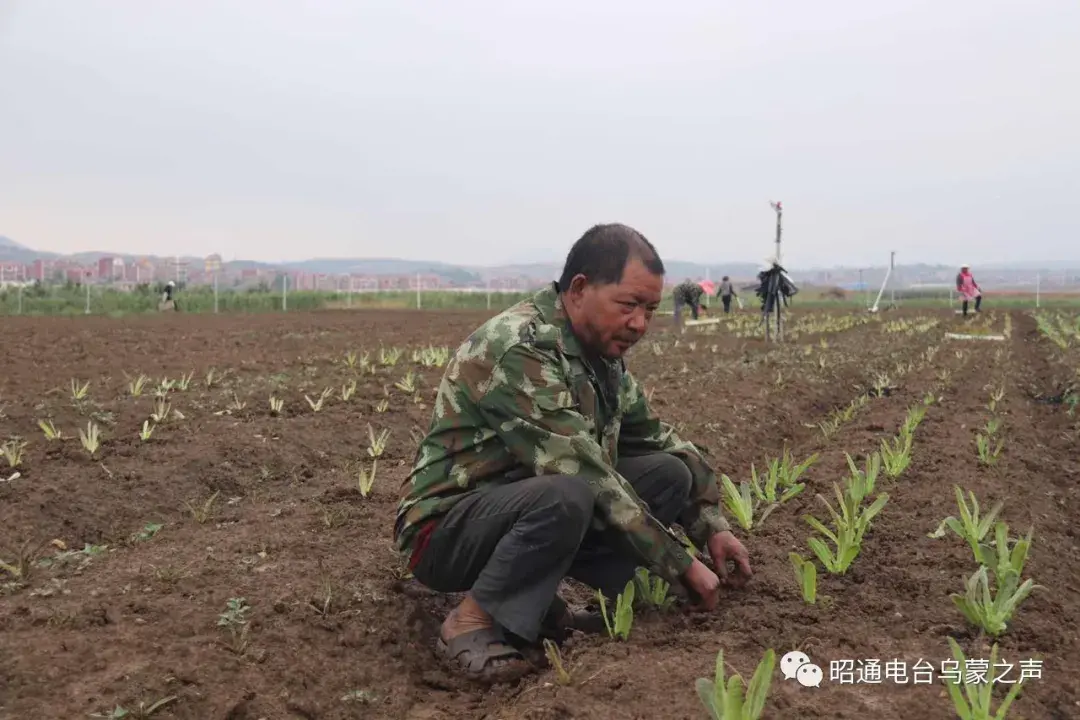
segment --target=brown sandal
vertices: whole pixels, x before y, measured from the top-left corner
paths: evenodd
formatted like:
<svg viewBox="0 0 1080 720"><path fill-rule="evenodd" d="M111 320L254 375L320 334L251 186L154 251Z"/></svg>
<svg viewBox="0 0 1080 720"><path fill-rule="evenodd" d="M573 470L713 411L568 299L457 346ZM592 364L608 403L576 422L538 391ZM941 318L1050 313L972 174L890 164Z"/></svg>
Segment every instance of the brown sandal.
<svg viewBox="0 0 1080 720"><path fill-rule="evenodd" d="M436 644L436 650L441 657L469 679L489 683L513 683L533 671L533 667L527 662L522 653L510 644L500 627L490 627L463 633L447 640L440 636Z"/></svg>

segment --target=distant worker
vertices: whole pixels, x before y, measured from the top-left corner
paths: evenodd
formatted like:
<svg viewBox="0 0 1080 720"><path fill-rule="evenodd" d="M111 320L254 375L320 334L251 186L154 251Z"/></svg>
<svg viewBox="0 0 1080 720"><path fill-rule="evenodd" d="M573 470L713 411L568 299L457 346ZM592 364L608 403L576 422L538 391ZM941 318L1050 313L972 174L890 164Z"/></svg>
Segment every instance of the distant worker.
<svg viewBox="0 0 1080 720"><path fill-rule="evenodd" d="M981 290L970 271L970 265L964 264L961 269L956 278L956 288L962 299L962 310L964 318L968 316L969 308L969 302L974 299L974 312L979 313L981 306Z"/></svg>
<svg viewBox="0 0 1080 720"><path fill-rule="evenodd" d="M168 310L177 310L174 297L176 286L174 281L169 281L165 286L162 296L161 304L158 309L163 311Z"/></svg>
<svg viewBox="0 0 1080 720"><path fill-rule="evenodd" d="M684 304L690 306L692 318L697 321L701 305L701 299L705 292L701 285L693 280L687 279L675 287L673 293L675 322L677 327L681 327L682 323L681 315Z"/></svg>
<svg viewBox="0 0 1080 720"><path fill-rule="evenodd" d="M717 294L721 298L723 306L723 310L725 314L730 313L731 302L733 297L737 297L733 284L726 274L722 279Z"/></svg>

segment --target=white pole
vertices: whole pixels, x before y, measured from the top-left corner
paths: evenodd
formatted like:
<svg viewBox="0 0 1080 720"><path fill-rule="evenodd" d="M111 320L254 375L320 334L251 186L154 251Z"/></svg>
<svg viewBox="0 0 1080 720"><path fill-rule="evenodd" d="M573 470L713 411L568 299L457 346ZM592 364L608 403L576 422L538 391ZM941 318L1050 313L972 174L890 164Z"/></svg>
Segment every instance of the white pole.
<svg viewBox="0 0 1080 720"><path fill-rule="evenodd" d="M487 309L490 310L491 308L491 281L489 277L486 284L487 286Z"/></svg>
<svg viewBox="0 0 1080 720"><path fill-rule="evenodd" d="M421 286L420 273L417 273L416 280L416 308L419 309L421 308Z"/></svg>
<svg viewBox="0 0 1080 720"><path fill-rule="evenodd" d="M288 277L285 273L282 276L283 281L282 300L282 310L285 311L287 310L287 297Z"/></svg>
<svg viewBox="0 0 1080 720"><path fill-rule="evenodd" d="M1040 301L1041 279L1041 273L1037 273L1036 282L1036 308L1038 309L1040 306Z"/></svg>
<svg viewBox="0 0 1080 720"><path fill-rule="evenodd" d="M22 315L23 297L23 285L20 283L18 287L17 306L18 304L17 314Z"/></svg>
<svg viewBox="0 0 1080 720"><path fill-rule="evenodd" d="M218 314L218 274L215 269L213 276L214 307L214 312Z"/></svg>
<svg viewBox="0 0 1080 720"><path fill-rule="evenodd" d="M890 255L890 268L889 273L892 274L895 266L895 251L892 251ZM890 302L893 307L895 307L895 283L890 288L891 301Z"/></svg>
<svg viewBox="0 0 1080 720"><path fill-rule="evenodd" d="M85 278L86 284L86 295L85 314L90 314L90 287L89 278Z"/></svg>
<svg viewBox="0 0 1080 720"><path fill-rule="evenodd" d="M871 309L872 312L877 312L880 301L886 287L889 281L891 274L891 266L887 270L885 278L874 303Z"/></svg>
<svg viewBox="0 0 1080 720"><path fill-rule="evenodd" d="M353 276L349 274L347 302L347 307L350 308L352 307L353 281Z"/></svg>

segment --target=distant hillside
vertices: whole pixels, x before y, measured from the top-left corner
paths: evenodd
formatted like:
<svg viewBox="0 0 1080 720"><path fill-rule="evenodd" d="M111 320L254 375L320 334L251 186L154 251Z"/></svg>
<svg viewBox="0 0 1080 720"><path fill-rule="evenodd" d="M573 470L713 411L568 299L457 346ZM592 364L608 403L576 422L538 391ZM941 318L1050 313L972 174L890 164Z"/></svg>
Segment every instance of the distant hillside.
<svg viewBox="0 0 1080 720"><path fill-rule="evenodd" d="M370 275L396 275L433 274L459 284L481 283L482 278L475 272L463 267L444 263L386 258L319 258L297 262L283 263L280 267L312 273Z"/></svg>
<svg viewBox="0 0 1080 720"><path fill-rule="evenodd" d="M418 261L395 258L315 258L296 262L271 263L249 260L236 260L225 263L228 269L292 270L310 273L372 275L437 275L446 282L461 285L480 285L490 278L521 277L540 282L555 280L562 270L562 259L543 262L521 262L496 266L462 265L431 261ZM83 264L93 264L103 257L118 257L129 262L145 257L155 264L168 264L175 258L168 256L142 256L93 250L66 256L35 250L8 237L0 236L0 260L29 264L38 259L64 259ZM708 277L717 281L725 274L741 280L755 277L760 268L757 264L744 262L700 264L684 260L667 260L665 264L669 282ZM837 283L851 285L853 275L876 287L883 281L885 268L834 267L787 268L798 282ZM1000 277L1040 271L1061 273L1075 269L1080 263L1030 261L1016 264L980 263L975 257L979 277L996 272ZM896 266L896 276L902 281L914 282L937 275L939 283L956 269L951 266L927 263ZM202 267L203 257L181 256L190 268ZM530 257L543 257L545 253L535 252Z"/></svg>

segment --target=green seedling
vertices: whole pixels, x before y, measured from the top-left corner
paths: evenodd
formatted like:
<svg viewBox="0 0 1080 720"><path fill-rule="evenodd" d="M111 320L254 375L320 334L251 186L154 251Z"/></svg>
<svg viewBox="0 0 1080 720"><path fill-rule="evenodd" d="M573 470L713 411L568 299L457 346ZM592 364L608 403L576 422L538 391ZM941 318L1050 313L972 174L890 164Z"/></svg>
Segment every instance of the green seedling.
<svg viewBox="0 0 1080 720"><path fill-rule="evenodd" d="M49 420L39 420L38 425L48 441L61 440L63 439L61 431L56 428L51 419Z"/></svg>
<svg viewBox="0 0 1080 720"><path fill-rule="evenodd" d="M185 501L185 504L193 518L198 524L205 524L212 516L214 503L221 491L216 491L201 505L196 505L191 501Z"/></svg>
<svg viewBox="0 0 1080 720"><path fill-rule="evenodd" d="M949 596L971 624L992 636L998 636L1005 632L1008 622L1021 602L1037 587L1031 579L1026 580L1023 584L1019 584L1019 575L1008 570L1002 578L998 578L996 593L992 593L988 576L988 568L983 565L966 580L964 594L953 593Z"/></svg>
<svg viewBox="0 0 1080 720"><path fill-rule="evenodd" d="M227 600L225 612L220 614L217 625L227 629L230 639L229 649L238 655L243 655L246 650L248 643L249 623L246 615L252 608L246 604L245 598L231 598Z"/></svg>
<svg viewBox="0 0 1080 720"><path fill-rule="evenodd" d="M189 388L194 376L194 370L185 375L183 373L176 384L179 391L186 392Z"/></svg>
<svg viewBox="0 0 1080 720"><path fill-rule="evenodd" d="M178 696L169 696L160 699L148 705L144 702L140 702L137 708L129 710L119 705L115 706L113 710L105 714L98 713L92 714L88 717L95 718L104 718L108 720L148 720L158 711L178 700Z"/></svg>
<svg viewBox="0 0 1080 720"><path fill-rule="evenodd" d="M996 444L992 444L992 437L979 433L976 436L977 453L981 463L987 466L995 465L1003 449L1004 439L998 437Z"/></svg>
<svg viewBox="0 0 1080 720"><path fill-rule="evenodd" d="M398 348L392 348L388 350L381 347L379 351L379 356L378 358L379 364L386 366L392 366L396 365L401 356L403 351Z"/></svg>
<svg viewBox="0 0 1080 720"><path fill-rule="evenodd" d="M142 395L144 387L149 378L143 374L139 374L136 378L129 380L128 386L129 394L134 397L138 397Z"/></svg>
<svg viewBox="0 0 1080 720"><path fill-rule="evenodd" d="M635 570L634 582L636 586L636 596L643 605L659 610L666 610L671 606L675 598L669 594L670 584L662 578L650 574L647 569L639 567Z"/></svg>
<svg viewBox="0 0 1080 720"><path fill-rule="evenodd" d="M1000 585L1001 579L1010 573L1021 576L1031 545L1033 532L1031 528L1026 536L1017 540L1010 550L1008 538L1008 525L1002 521L995 524L995 540L993 544L979 544L981 563L994 571L996 583Z"/></svg>
<svg viewBox="0 0 1080 720"><path fill-rule="evenodd" d="M73 378L70 382L70 391L73 402L77 404L82 402L87 398L90 382L88 381L80 385L78 381Z"/></svg>
<svg viewBox="0 0 1080 720"><path fill-rule="evenodd" d="M606 600L602 592L597 591L597 595L601 613L605 623L609 637L624 640L628 639L633 623L633 605L635 597L635 588L634 581L632 578L626 585L623 592L617 597L615 610L610 619L606 607Z"/></svg>
<svg viewBox="0 0 1080 720"><path fill-rule="evenodd" d="M844 574L861 550L861 542L873 519L881 512L888 500L888 493L879 494L870 506L864 507L849 494L843 493L834 482L834 489L838 504L836 509L820 494L816 496L826 507L833 520L834 529L830 530L823 523L813 516L805 515L804 520L814 529L833 542L835 550L831 550L820 538L810 537L807 544L830 573Z"/></svg>
<svg viewBox="0 0 1080 720"><path fill-rule="evenodd" d="M557 685L568 686L572 683L572 675L570 670L565 663L558 647L552 640L544 638L543 644L545 655L555 672Z"/></svg>
<svg viewBox="0 0 1080 720"><path fill-rule="evenodd" d="M342 401L347 402L351 399L357 388L357 384L355 379L351 379L350 382L342 386L341 393L341 397Z"/></svg>
<svg viewBox="0 0 1080 720"><path fill-rule="evenodd" d="M320 394L317 400L313 400L306 394L303 396L311 408L313 412L318 412L322 409L325 402L332 394L333 392L332 388L326 387Z"/></svg>
<svg viewBox="0 0 1080 720"><path fill-rule="evenodd" d="M754 516L756 505L754 501L750 484L742 481L737 488L732 480L726 475L721 475L721 482L725 506L735 519L738 524L745 530L750 530L754 525ZM760 525L764 520L778 505L773 504L764 508L761 517L756 521Z"/></svg>
<svg viewBox="0 0 1080 720"><path fill-rule="evenodd" d="M373 459L370 471L366 471L361 462L358 472L358 487L362 497L367 498L371 492L376 477L377 465L377 459Z"/></svg>
<svg viewBox="0 0 1080 720"><path fill-rule="evenodd" d="M780 459L770 460L768 473L763 476L764 480L756 473L756 468L752 463L751 470L751 487L759 502L773 505L782 503L796 496L805 489L805 485L795 482L789 485L783 483L789 479L783 473Z"/></svg>
<svg viewBox="0 0 1080 720"><path fill-rule="evenodd" d="M139 436L141 440L145 442L150 440L156 425L151 425L149 420L144 420Z"/></svg>
<svg viewBox="0 0 1080 720"><path fill-rule="evenodd" d="M923 400L923 404L912 406L909 410L901 426L901 432L903 435L912 436L925 417L927 406L933 403L935 399L933 393L929 391Z"/></svg>
<svg viewBox="0 0 1080 720"><path fill-rule="evenodd" d="M81 444L91 457L94 457L100 446L100 430L97 424L89 421L87 425L87 429L85 433L82 429L79 429L79 435Z"/></svg>
<svg viewBox="0 0 1080 720"><path fill-rule="evenodd" d="M369 456L376 458L380 457L385 450L386 444L390 433L389 429L382 429L377 436L369 423L368 427L369 443L367 450Z"/></svg>
<svg viewBox="0 0 1080 720"><path fill-rule="evenodd" d="M165 377L160 380L155 392L155 396L162 398L167 397L168 393L172 391L176 384L176 381Z"/></svg>
<svg viewBox="0 0 1080 720"><path fill-rule="evenodd" d="M845 457L850 470L850 476L847 481L847 492L856 505L861 503L863 499L870 496L874 491L882 463L881 453L876 452L871 454L866 459L864 471L859 469L850 455L845 452Z"/></svg>
<svg viewBox="0 0 1080 720"><path fill-rule="evenodd" d="M6 460L10 468L15 468L21 465L24 448L28 447L28 443L17 438L12 438L0 446L0 452Z"/></svg>
<svg viewBox="0 0 1080 720"><path fill-rule="evenodd" d="M700 699L712 720L757 720L761 717L770 686L775 665L775 651L769 648L759 663L748 686L744 689L744 681L740 675L734 674L725 680L725 664L722 649L717 655L714 679L698 678L695 685Z"/></svg>
<svg viewBox="0 0 1080 720"><path fill-rule="evenodd" d="M902 433L896 437L891 444L886 440L882 440L880 453L881 461L887 476L894 479L900 476L910 464L913 438L911 434Z"/></svg>
<svg viewBox="0 0 1080 720"><path fill-rule="evenodd" d="M990 682L975 683L961 682L949 676L945 682L959 720L1006 720L1009 709L1021 690L1022 681L1013 684L995 713L992 709L992 696L994 683ZM968 672L967 659L959 645L952 637L948 637L948 642L961 674L965 678ZM997 665L998 647L996 642L992 647L988 666L992 672Z"/></svg>
<svg viewBox="0 0 1080 720"><path fill-rule="evenodd" d="M406 393L414 393L416 390L415 373L410 369L402 379L395 383L395 387Z"/></svg>
<svg viewBox="0 0 1080 720"><path fill-rule="evenodd" d="M970 507L964 496L962 489L958 486L954 486L960 518L949 516L944 519L936 530L927 536L932 539L939 539L945 535L946 528L950 529L959 537L967 541L972 550L976 562L982 562L982 552L979 545L987 534L1005 505L1003 501L997 502L985 516L980 517L979 503L974 493L969 490Z"/></svg>
<svg viewBox="0 0 1080 720"><path fill-rule="evenodd" d="M168 417L170 410L170 404L165 401L164 396L160 396L154 399L154 407L150 417L152 419L157 423L162 423Z"/></svg>
<svg viewBox="0 0 1080 720"><path fill-rule="evenodd" d="M812 560L804 559L799 553L791 552L788 557L792 563L797 583L798 583L804 600L807 604L816 604L817 590L817 570Z"/></svg>

